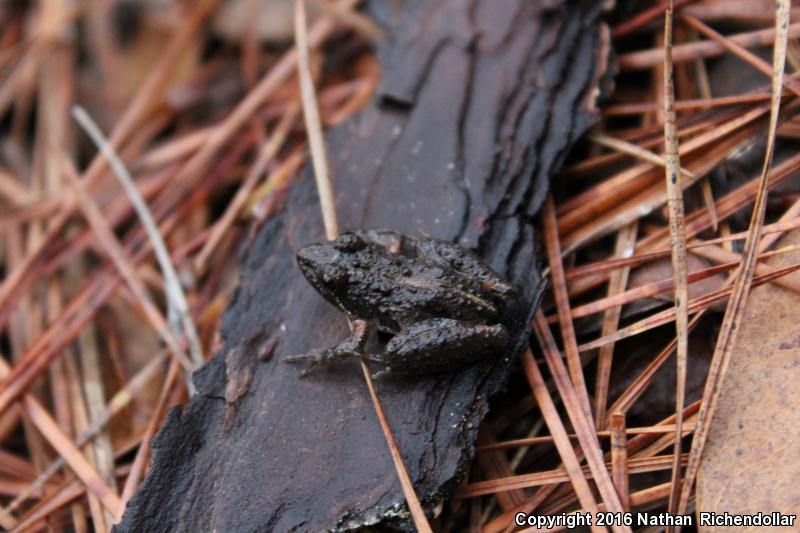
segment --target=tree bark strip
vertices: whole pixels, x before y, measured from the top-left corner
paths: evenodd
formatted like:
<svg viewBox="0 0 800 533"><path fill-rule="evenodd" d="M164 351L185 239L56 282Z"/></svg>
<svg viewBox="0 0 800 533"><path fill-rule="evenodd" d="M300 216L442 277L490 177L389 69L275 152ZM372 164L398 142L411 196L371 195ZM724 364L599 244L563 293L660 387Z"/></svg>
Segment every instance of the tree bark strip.
<svg viewBox="0 0 800 533"><path fill-rule="evenodd" d="M409 0L392 12L393 2L374 3L369 8L394 30L379 52L385 77L374 104L327 135L339 216L343 229L386 228L412 234L423 232L473 248L520 289L520 297L505 309L504 319L516 339L515 348L482 364L441 376L412 380L380 380L376 385L409 473L424 504L431 510L449 494L467 466L489 398L503 386L516 357L528 340L529 327L544 285L539 277L533 221L548 191L548 182L572 144L596 117L595 102L608 80L608 31L600 20L603 0L482 2L459 0ZM304 244L325 239L314 183L308 168L293 187L284 210L261 229L242 268L240 287L222 322L222 352L194 376L200 393L185 406L172 410L155 441L152 470L129 505L118 531L315 531L373 526L410 529L403 496L362 376L354 363L298 379L299 368L281 362L282 357L337 343L349 334L345 317L310 287L296 267L293 254Z"/></svg>

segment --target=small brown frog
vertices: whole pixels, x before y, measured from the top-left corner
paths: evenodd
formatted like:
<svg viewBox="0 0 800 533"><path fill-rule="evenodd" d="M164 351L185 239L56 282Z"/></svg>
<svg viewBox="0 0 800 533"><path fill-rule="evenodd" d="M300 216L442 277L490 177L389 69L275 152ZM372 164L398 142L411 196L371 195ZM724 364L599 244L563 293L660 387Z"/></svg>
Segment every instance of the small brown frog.
<svg viewBox="0 0 800 533"><path fill-rule="evenodd" d="M516 291L473 254L454 244L436 239L411 237L396 232L370 230L345 233L333 241L305 246L297 253L300 270L320 294L347 314L353 321L353 337L349 340L329 348L312 350L309 354L285 357L286 362L311 362L302 375L314 368L352 357L362 357L386 367L377 374L417 375L435 373L460 367L507 348L509 341L508 331L499 321L498 305L512 297ZM380 354L364 354L364 347L370 326L393 336Z"/></svg>

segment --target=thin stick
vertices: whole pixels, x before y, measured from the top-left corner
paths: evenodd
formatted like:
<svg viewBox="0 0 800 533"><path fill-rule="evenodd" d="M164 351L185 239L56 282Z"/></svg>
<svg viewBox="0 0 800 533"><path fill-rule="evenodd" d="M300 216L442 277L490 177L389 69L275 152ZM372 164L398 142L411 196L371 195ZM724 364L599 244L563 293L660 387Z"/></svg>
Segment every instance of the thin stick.
<svg viewBox="0 0 800 533"><path fill-rule="evenodd" d="M768 63L734 41L717 32L702 22L691 16L685 15L682 18L694 28L720 44L732 53L755 68L757 70L767 76L771 77L775 74ZM796 95L800 96L800 83L791 76L784 76L782 82L784 87Z"/></svg>
<svg viewBox="0 0 800 533"><path fill-rule="evenodd" d="M161 353L149 362L119 391L112 397L103 413L99 414L93 423L75 442L76 447L82 447L98 435L111 419L131 402L135 394L139 392L154 376L162 370L165 354ZM0 517L11 514L29 497L40 489L54 475L65 465L64 457L58 457L49 464L27 488L19 493L4 509L0 510Z"/></svg>
<svg viewBox="0 0 800 533"><path fill-rule="evenodd" d="M677 372L676 377L676 428L671 479L673 488L670 497L669 509L674 515L680 491L680 460L688 349L688 271L687 264L683 188L679 154L675 108L674 71L672 61L672 29L673 13L671 7L665 13L664 47L664 102L665 112L664 131L666 155L665 173L669 214L669 223L673 268L677 350L676 355Z"/></svg>
<svg viewBox="0 0 800 533"><path fill-rule="evenodd" d="M742 262L741 272L736 281L726 311L715 348L710 367L694 437L677 510L682 515L686 510L695 480L726 371L733 351L746 304L753 280L757 252L766 209L768 178L773 159L775 139L780 109L788 36L790 0L777 0L775 22L775 35L773 57L772 96L767 145L763 168L746 241Z"/></svg>
<svg viewBox="0 0 800 533"><path fill-rule="evenodd" d="M614 343L609 343L601 348L598 357L595 393L595 420L597 428L603 428L605 424L608 391L614 351ZM615 255L623 257L631 254L634 249L638 224L634 223L619 231L617 238ZM625 268L612 274L609 282L608 293L609 297L613 297L624 292L628 282L629 268ZM618 306L607 310L604 315L601 336L607 336L618 329L622 308Z"/></svg>
<svg viewBox="0 0 800 533"><path fill-rule="evenodd" d="M582 508L589 512L596 512L598 507L575 452L570 442L562 421L553 401L543 377L529 349L521 355L523 368L542 415L547 425L562 461L567 479L571 482ZM592 525L593 531L605 531L605 529Z"/></svg>
<svg viewBox="0 0 800 533"><path fill-rule="evenodd" d="M612 479L619 495L620 501L624 510L629 512L630 506L629 496L628 471L628 460L627 443L625 425L625 417L624 413L618 412L612 413L610 426L611 432Z"/></svg>
<svg viewBox="0 0 800 533"><path fill-rule="evenodd" d="M192 360L196 368L201 366L205 361L196 328L190 314L188 303L171 258L157 225L145 201L113 147L109 144L96 124L82 107L76 105L73 109L73 116L86 132L106 158L131 202L151 243L165 281L169 321L174 334L187 339ZM189 380L190 395L194 393L194 388Z"/></svg>
<svg viewBox="0 0 800 533"><path fill-rule="evenodd" d="M322 132L322 126L310 66L309 49L306 24L305 0L296 0L294 17L298 67L298 73L300 80L302 104L313 165L326 235L329 240L335 239L339 233L339 227L325 144ZM388 445L403 492L417 530L424 533L433 532L413 487L413 483L408 474L373 384L369 369L362 358L361 366L374 408Z"/></svg>
<svg viewBox="0 0 800 533"><path fill-rule="evenodd" d="M600 145L654 164L659 166L664 167L668 164L664 157L660 156L633 143L599 132L589 135L590 140ZM695 175L687 169L679 168L680 174L691 180L697 179Z"/></svg>
<svg viewBox="0 0 800 533"><path fill-rule="evenodd" d="M725 54L725 47L714 41L700 41L676 46L673 50L673 62L678 63L692 60L699 57L707 58ZM622 70L632 70L647 69L664 62L664 51L660 48L622 54L619 58L619 65ZM732 35L727 38L733 42L747 48L753 48L765 46L777 39L775 29L766 29ZM794 39L800 36L800 22L787 27L789 36Z"/></svg>
<svg viewBox="0 0 800 533"><path fill-rule="evenodd" d="M226 209L222 217L214 225L209 236L202 249L197 255L193 265L197 274L202 274L205 270L207 261L245 203L269 164L281 149L295 120L297 109L296 103L292 103L287 108L272 134L260 149L256 159L238 190Z"/></svg>
<svg viewBox="0 0 800 533"><path fill-rule="evenodd" d="M165 342L176 359L188 371L193 371L195 367L194 363L187 357L178 339L174 336L163 317L148 293L146 288L120 242L117 239L110 225L103 215L101 210L89 195L79 177L69 161L65 159L63 170L68 183L73 189L83 212L98 241L105 251L141 307L148 321Z"/></svg>
<svg viewBox="0 0 800 533"><path fill-rule="evenodd" d="M585 382L582 365L577 347L577 342L572 321L567 288L562 261L562 252L560 246L554 206L552 196L549 196L544 207L543 216L546 248L549 262L554 293L570 377L581 407L589 418L592 418L591 407Z"/></svg>
<svg viewBox="0 0 800 533"><path fill-rule="evenodd" d="M372 380L369 369L362 359L361 367L378 419L387 442L394 465L416 527L419 532L426 533L433 533L414 490L413 483L408 474L398 447L392 433Z"/></svg>
<svg viewBox="0 0 800 533"><path fill-rule="evenodd" d="M303 108L303 113L306 125L317 189L319 193L324 225L328 240L334 240L339 234L339 229L332 186L330 176L328 158L323 137L317 99L310 67L309 47L306 24L305 0L296 0L295 5L295 34L298 57L298 67Z"/></svg>

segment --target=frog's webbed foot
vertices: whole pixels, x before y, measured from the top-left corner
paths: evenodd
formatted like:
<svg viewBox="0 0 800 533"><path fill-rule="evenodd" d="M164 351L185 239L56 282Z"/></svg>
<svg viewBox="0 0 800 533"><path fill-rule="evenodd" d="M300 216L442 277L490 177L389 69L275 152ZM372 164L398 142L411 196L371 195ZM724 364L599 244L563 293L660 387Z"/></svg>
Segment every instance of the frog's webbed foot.
<svg viewBox="0 0 800 533"><path fill-rule="evenodd" d="M366 340L367 328L366 322L359 320L353 321L353 334L352 338L346 341L330 347L322 349L315 349L306 354L287 356L283 358L283 361L289 363L308 363L305 369L301 372L300 377L304 377L317 368L326 367L334 363L355 357L362 358L366 356L363 351Z"/></svg>
<svg viewBox="0 0 800 533"><path fill-rule="evenodd" d="M390 367L386 367L381 370L372 374L370 376L372 380L378 380L386 377L392 374L392 370Z"/></svg>
<svg viewBox="0 0 800 533"><path fill-rule="evenodd" d="M289 356L283 358L284 362L291 363L308 363L305 369L301 372L300 377L305 377L315 369L328 366L336 362L345 360L354 357L364 357L359 344L351 340L323 349L315 349L306 354Z"/></svg>

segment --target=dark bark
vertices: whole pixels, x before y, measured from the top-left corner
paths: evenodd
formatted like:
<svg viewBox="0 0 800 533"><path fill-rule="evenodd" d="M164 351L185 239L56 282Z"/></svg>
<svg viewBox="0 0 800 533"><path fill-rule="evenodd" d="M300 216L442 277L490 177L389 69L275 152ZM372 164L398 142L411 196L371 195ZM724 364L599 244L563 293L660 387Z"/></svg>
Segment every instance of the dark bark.
<svg viewBox="0 0 800 533"><path fill-rule="evenodd" d="M516 339L514 349L473 367L426 379L378 381L378 390L416 490L429 510L446 497L466 467L488 399L504 385L514 359L527 341L529 325L543 287L537 272L533 222L547 191L549 179L573 142L594 119L594 100L606 75L607 45L599 19L601 1L485 2L431 0L407 3L394 22L396 38L381 50L385 78L375 104L327 135L341 228L387 228L411 234L422 232L473 248L521 290L521 296L505 311L504 319ZM280 362L283 356L333 344L349 334L345 317L307 285L293 259L298 247L324 238L314 181L308 169L293 187L285 209L259 231L243 267L240 287L222 322L225 349L194 376L200 393L184 407L172 410L153 444L153 468L129 506L118 531L316 531L376 524L410 528L403 495L361 374L355 362L298 379L299 368Z"/></svg>

